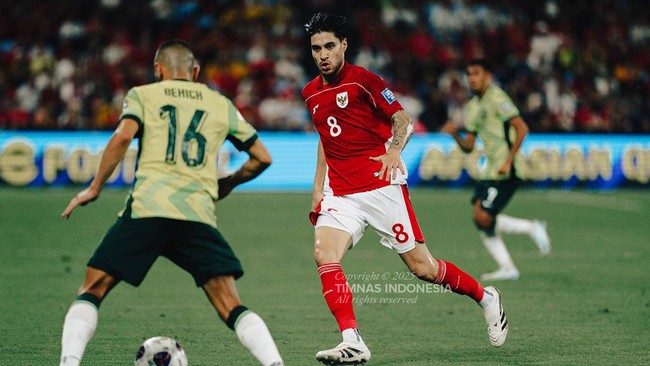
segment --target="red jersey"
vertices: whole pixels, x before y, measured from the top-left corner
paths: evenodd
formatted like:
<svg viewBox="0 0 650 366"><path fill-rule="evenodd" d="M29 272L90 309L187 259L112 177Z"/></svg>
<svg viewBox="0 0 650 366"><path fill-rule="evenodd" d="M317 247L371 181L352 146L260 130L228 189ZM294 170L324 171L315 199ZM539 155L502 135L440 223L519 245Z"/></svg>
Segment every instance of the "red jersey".
<svg viewBox="0 0 650 366"><path fill-rule="evenodd" d="M381 169L382 163L372 161L368 158L385 154L392 139L392 127L391 116L403 108L382 78L365 69L346 62L333 84L324 85L320 75L309 82L302 91L302 95L320 137L327 166L327 172L325 182L325 192L331 191L336 196L367 191L383 187L390 184L405 184L407 176L398 171L397 179L390 182L380 179L375 174Z"/></svg>

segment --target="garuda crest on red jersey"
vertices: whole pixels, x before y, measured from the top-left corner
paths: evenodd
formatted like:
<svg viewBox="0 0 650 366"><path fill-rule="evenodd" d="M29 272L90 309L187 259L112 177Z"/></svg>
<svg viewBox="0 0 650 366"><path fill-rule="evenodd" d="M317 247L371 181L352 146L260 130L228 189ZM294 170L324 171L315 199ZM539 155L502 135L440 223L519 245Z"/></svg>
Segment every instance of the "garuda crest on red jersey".
<svg viewBox="0 0 650 366"><path fill-rule="evenodd" d="M337 105L341 108L345 108L348 104L348 92L346 91L344 92L339 93L336 95L336 99Z"/></svg>

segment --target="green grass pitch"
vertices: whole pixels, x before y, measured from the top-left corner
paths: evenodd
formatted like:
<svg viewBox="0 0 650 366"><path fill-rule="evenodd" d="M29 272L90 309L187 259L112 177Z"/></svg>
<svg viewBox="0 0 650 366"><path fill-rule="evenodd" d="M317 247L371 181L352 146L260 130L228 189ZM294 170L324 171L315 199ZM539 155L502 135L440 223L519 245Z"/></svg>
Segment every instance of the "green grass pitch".
<svg viewBox="0 0 650 366"><path fill-rule="evenodd" d="M468 298L412 285L424 283L410 278L397 254L381 246L373 230L344 259L343 266L357 292L355 298L366 303L355 306L362 333L373 354L370 365L650 365L650 191L642 190L606 192L520 189L505 212L515 216L546 219L554 248L549 258L540 258L528 236L505 236L506 242L521 272L520 281L499 283L511 329L505 345L499 349L489 346L480 308ZM86 261L121 207L127 192L107 189L97 202L77 210L67 222L58 216L77 189L4 189L0 190L0 317L2 365L54 365L58 363L61 327L66 312L83 277ZM311 198L309 193L234 193L218 205L219 227L244 264L246 275L237 283L243 302L265 319L288 366L315 365L314 353L336 345L341 339L335 322L324 303L312 255L313 231L306 218ZM191 365L257 365L226 326L222 324L201 290L195 287L190 276L164 259L159 259L139 289L121 283L102 304L97 332L84 357L83 365L130 365L141 341L156 334L176 337L187 351ZM433 255L451 261L475 277L495 268L481 244L470 220L469 190L421 189L412 191L413 204Z"/></svg>

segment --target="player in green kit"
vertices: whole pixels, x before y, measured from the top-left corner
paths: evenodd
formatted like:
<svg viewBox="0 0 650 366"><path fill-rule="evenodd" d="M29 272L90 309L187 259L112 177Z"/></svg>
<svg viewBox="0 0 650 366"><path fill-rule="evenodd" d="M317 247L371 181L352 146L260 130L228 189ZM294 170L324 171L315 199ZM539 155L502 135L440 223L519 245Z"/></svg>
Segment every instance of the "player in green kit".
<svg viewBox="0 0 650 366"><path fill-rule="evenodd" d="M202 287L221 319L235 331L241 342L262 365L282 366L283 362L272 337L263 320L240 303L234 280L243 275L241 264L216 226L215 201L226 197L233 188L258 176L271 164L271 156L252 126L246 122L230 100L203 84L195 82L199 72L199 67L189 46L184 41L172 40L162 44L157 50L154 61L154 69L157 82L133 88L126 95L119 124L106 147L97 173L88 188L76 195L61 214L67 219L76 207L94 201L135 138L139 138L139 154L134 187L116 221L106 234L89 261L84 281L64 320L60 366L79 365L87 344L93 336L97 323L99 306L111 289L122 281L138 287L158 256L164 256L191 274L197 286ZM226 138L240 150L248 153L249 159L231 175L217 179L217 157L219 151Z"/></svg>
<svg viewBox="0 0 650 366"><path fill-rule="evenodd" d="M482 275L481 280L518 280L519 272L513 261L501 236L502 233L528 234L539 249L541 255L547 255L550 251L550 242L544 222L517 218L500 213L515 193L520 179L520 170L521 158L519 150L528 131L528 127L508 95L500 88L492 83L492 72L490 64L485 59L475 59L468 62L467 75L470 88L475 95L467 104L464 126L467 132L463 137L459 133L459 126L451 122L446 123L441 131L450 134L464 152L471 152L474 148L477 135L483 142L487 165L480 180L477 184L471 202L473 206L473 219L479 231L482 242L499 267L496 271Z"/></svg>

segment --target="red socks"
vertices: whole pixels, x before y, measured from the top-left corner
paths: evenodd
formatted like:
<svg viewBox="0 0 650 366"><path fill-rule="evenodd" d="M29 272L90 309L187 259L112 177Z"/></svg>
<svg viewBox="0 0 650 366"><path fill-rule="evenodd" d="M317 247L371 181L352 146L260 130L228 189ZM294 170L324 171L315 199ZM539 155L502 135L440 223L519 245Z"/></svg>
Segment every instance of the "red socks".
<svg viewBox="0 0 650 366"><path fill-rule="evenodd" d="M477 302L479 302L483 299L484 291L483 287L472 277L458 268L452 263L437 259L439 267L438 273L435 279L435 283L442 285L449 288L454 292L463 295L468 295Z"/></svg>
<svg viewBox="0 0 650 366"><path fill-rule="evenodd" d="M357 328L357 324L354 312L352 298L352 293L348 284L340 263L336 262L332 262L318 266L318 270L322 286L323 295L330 310L335 317L341 331L350 328Z"/></svg>
<svg viewBox="0 0 650 366"><path fill-rule="evenodd" d="M341 331L351 328L358 328L353 307L353 296L340 263L336 262L332 262L318 266L318 271L322 286L322 290L324 298L330 310L334 316L338 324ZM461 270L452 263L436 259L438 263L439 268L435 283L445 286L454 292L463 295L467 295L477 302L482 301L484 294L484 289L476 280L466 273Z"/></svg>

